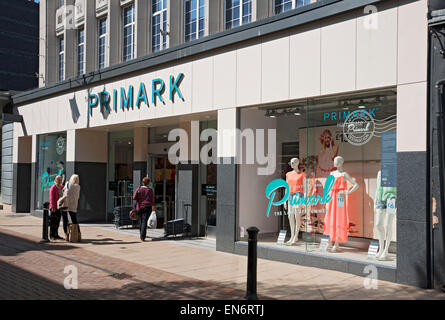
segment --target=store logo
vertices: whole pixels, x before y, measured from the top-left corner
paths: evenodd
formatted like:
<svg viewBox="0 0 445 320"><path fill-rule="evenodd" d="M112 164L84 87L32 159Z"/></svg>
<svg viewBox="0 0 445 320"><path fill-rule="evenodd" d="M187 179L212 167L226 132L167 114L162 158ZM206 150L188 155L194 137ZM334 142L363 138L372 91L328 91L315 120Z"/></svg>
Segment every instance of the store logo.
<svg viewBox="0 0 445 320"><path fill-rule="evenodd" d="M309 205L326 204L330 202L332 198L330 194L331 190L333 187L335 179L332 175L329 175L326 180L323 193L323 198L318 195L304 196L294 195L290 198L290 188L288 184L285 180L281 179L277 179L269 183L265 190L266 197L270 200L269 201L266 213L267 217L269 217L270 211L272 206L279 206L283 204L287 201L289 201L291 206L296 205ZM274 201L277 191L281 188L285 188L285 194L283 198L277 201Z"/></svg>
<svg viewBox="0 0 445 320"><path fill-rule="evenodd" d="M65 147L66 145L64 137L59 137L56 142L56 151L58 155L62 155L65 150Z"/></svg>
<svg viewBox="0 0 445 320"><path fill-rule="evenodd" d="M133 85L129 86L128 90L122 87L118 90L114 90L111 94L105 90L97 94L90 94L88 97L88 112L91 117L93 114L93 109L100 106L100 111L101 113L114 111L117 112L118 106L118 100L120 103L120 107L121 111L133 109L135 105L140 109L142 103L149 107L147 92L145 84L141 81L136 97ZM156 106L158 100L163 104L165 104L163 96L166 90L166 86L164 80L158 78L152 80L151 93L151 103ZM183 96L179 88L184 76L182 72L176 78L170 75L169 84L169 100L173 102L176 93L181 100L184 100Z"/></svg>
<svg viewBox="0 0 445 320"><path fill-rule="evenodd" d="M356 146L360 146L366 144L371 140L374 135L375 131L375 124L374 119L371 114L364 110L356 110L348 115L343 124L343 134L345 139L351 144Z"/></svg>

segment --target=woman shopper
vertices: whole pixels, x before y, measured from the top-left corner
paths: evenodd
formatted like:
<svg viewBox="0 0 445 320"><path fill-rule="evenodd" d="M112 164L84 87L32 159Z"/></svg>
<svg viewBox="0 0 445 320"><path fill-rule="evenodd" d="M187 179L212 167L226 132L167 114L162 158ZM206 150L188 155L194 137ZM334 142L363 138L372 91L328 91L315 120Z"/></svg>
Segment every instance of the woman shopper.
<svg viewBox="0 0 445 320"><path fill-rule="evenodd" d="M55 177L55 183L50 189L50 240L64 239L58 235L58 231L60 223L61 215L61 211L57 207L57 203L59 199L63 196L63 186L62 184L63 180L62 176L59 175Z"/></svg>
<svg viewBox="0 0 445 320"><path fill-rule="evenodd" d="M64 193L68 198L68 208L64 211L62 211L63 227L65 234L65 239L68 240L68 213L70 216L72 224L78 224L77 217L77 213L78 203L80 192L79 177L77 174L73 174L64 189ZM78 228L78 229L80 233L80 228Z"/></svg>
<svg viewBox="0 0 445 320"><path fill-rule="evenodd" d="M154 194L153 190L149 187L150 179L151 178L145 177L142 180L142 186L137 189L134 193L133 198L136 202L136 209L139 213L140 225L140 237L141 241L145 241L146 235L147 226L147 222L151 213L151 211L155 211L154 200Z"/></svg>

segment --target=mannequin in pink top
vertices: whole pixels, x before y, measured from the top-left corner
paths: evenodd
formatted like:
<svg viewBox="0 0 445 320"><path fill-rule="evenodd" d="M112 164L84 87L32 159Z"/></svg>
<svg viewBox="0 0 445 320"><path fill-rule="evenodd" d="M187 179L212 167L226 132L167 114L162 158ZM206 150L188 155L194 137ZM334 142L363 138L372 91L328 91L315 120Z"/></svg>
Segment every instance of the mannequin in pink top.
<svg viewBox="0 0 445 320"><path fill-rule="evenodd" d="M299 158L292 158L289 164L294 170L287 172L286 176L286 180L290 188L290 193L289 198L301 196L299 197L303 197L305 193L306 179L306 174L299 170ZM301 224L300 208L302 205L291 204L289 200L285 204L285 209L288 209L288 217L290 225L291 232L291 236L290 240L285 245L293 245L297 243Z"/></svg>

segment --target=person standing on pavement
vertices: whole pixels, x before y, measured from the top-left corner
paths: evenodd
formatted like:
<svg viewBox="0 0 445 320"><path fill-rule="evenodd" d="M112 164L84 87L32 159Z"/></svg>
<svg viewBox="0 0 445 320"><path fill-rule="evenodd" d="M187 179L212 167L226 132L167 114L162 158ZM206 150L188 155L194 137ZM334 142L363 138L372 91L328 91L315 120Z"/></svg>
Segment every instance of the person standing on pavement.
<svg viewBox="0 0 445 320"><path fill-rule="evenodd" d="M135 209L139 212L140 228L140 237L141 241L145 241L146 235L147 226L147 222L151 213L151 211L155 211L154 200L154 194L153 190L149 186L150 182L150 178L144 177L142 180L142 184L134 193L133 198L136 202Z"/></svg>
<svg viewBox="0 0 445 320"><path fill-rule="evenodd" d="M65 234L67 240L68 222L68 213L70 216L72 224L78 224L77 215L78 202L80 193L79 177L77 174L73 174L64 189L64 195L68 196L68 201L69 207L64 211L62 211L63 227ZM80 233L80 227L79 230Z"/></svg>
<svg viewBox="0 0 445 320"><path fill-rule="evenodd" d="M54 185L50 189L50 240L64 239L58 235L58 231L60 223L61 215L61 211L57 209L57 205L58 199L63 196L63 186L62 184L63 180L62 176L59 175L55 177Z"/></svg>

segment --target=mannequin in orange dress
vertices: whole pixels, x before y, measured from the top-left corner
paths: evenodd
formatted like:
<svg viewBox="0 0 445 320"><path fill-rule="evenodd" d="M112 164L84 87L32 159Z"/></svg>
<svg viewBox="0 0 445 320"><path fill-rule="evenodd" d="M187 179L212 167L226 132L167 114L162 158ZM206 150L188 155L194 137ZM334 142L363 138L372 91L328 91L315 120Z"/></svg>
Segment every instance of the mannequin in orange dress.
<svg viewBox="0 0 445 320"><path fill-rule="evenodd" d="M286 180L289 185L290 189L290 193L289 198L297 196L303 197L305 189L306 181L306 174L299 170L299 158L292 158L289 164L293 169L293 170L286 173ZM300 207L303 205L291 205L289 200L285 204L285 209L288 209L288 217L290 225L291 231L291 236L290 240L285 245L294 245L298 241L298 237L301 224Z"/></svg>
<svg viewBox="0 0 445 320"><path fill-rule="evenodd" d="M334 241L334 245L332 248L332 252L339 252L339 243L345 243L348 239L348 234L349 222L347 206L347 196L358 189L358 185L354 179L350 177L348 173L344 171L343 167L344 159L338 155L334 160L334 165L337 169L330 174L336 179L331 191L332 200L327 204L327 212L325 216L324 227L324 235L329 235L329 248ZM352 188L348 191L348 181L352 184Z"/></svg>

